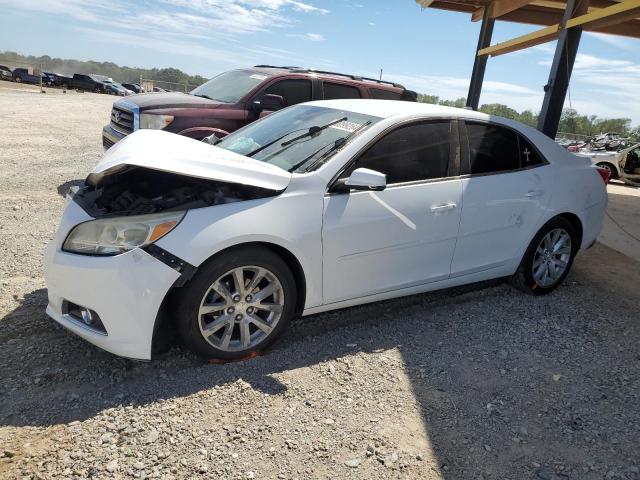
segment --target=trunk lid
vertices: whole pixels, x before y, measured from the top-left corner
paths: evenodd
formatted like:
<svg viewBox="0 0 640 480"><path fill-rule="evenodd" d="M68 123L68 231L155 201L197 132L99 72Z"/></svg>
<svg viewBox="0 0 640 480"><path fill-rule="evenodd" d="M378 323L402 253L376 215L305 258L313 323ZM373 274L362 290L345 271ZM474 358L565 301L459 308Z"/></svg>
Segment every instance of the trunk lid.
<svg viewBox="0 0 640 480"><path fill-rule="evenodd" d="M88 184L98 185L104 176L111 172L127 166L137 166L167 172L171 172L192 177L251 186L278 191L284 190L288 185L292 176L289 172L270 164L249 158L221 148L172 133L155 130L139 130L128 136L109 149L87 179Z"/></svg>

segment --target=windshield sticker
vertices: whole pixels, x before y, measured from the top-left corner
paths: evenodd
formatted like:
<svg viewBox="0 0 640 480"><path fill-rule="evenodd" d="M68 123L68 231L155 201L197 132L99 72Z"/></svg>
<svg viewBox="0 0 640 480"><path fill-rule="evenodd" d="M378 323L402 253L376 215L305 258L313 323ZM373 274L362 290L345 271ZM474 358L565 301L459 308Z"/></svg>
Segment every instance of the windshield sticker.
<svg viewBox="0 0 640 480"><path fill-rule="evenodd" d="M254 74L250 75L250 78L260 80L264 80L268 77L266 75Z"/></svg>
<svg viewBox="0 0 640 480"><path fill-rule="evenodd" d="M333 128L345 131L350 133L353 132L361 126L362 124L355 123L353 122L344 121L337 123L330 126L329 128Z"/></svg>

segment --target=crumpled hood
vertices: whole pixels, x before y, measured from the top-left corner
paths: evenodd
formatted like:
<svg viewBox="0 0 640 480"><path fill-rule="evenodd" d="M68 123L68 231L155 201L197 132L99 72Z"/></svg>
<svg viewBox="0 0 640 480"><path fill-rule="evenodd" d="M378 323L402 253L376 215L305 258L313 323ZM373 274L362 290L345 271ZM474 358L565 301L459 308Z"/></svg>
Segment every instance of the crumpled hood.
<svg viewBox="0 0 640 480"><path fill-rule="evenodd" d="M224 149L173 133L155 130L138 130L117 143L109 149L87 179L88 183L98 185L105 174L124 166L137 166L199 178L253 186L278 191L284 190L289 184L291 177L290 173L276 166L249 158Z"/></svg>

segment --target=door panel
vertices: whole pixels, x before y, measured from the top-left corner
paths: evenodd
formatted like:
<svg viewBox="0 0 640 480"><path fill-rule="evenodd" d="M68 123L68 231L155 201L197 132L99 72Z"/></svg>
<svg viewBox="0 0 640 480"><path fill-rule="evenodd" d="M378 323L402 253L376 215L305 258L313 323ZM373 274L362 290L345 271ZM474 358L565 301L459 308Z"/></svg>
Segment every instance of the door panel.
<svg viewBox="0 0 640 480"><path fill-rule="evenodd" d="M380 192L355 192L325 196L324 203L323 246L323 287L325 303L329 303L448 278L460 220L461 194L461 182L458 178L427 183L390 187Z"/></svg>
<svg viewBox="0 0 640 480"><path fill-rule="evenodd" d="M467 178L462 180L462 188L463 204L459 234L452 266L452 275L455 276L491 268L502 264L519 256L529 243L550 199L552 180L552 169L547 165L536 168L512 172Z"/></svg>

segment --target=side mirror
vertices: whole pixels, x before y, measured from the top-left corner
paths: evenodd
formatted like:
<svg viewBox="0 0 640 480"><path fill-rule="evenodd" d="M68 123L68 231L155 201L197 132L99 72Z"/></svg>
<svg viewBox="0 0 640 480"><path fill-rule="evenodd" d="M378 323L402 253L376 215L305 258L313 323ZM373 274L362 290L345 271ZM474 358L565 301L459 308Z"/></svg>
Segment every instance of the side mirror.
<svg viewBox="0 0 640 480"><path fill-rule="evenodd" d="M386 187L386 175L382 173L366 168L356 168L346 180L339 181L336 185L338 191L358 190L363 191L383 191Z"/></svg>
<svg viewBox="0 0 640 480"><path fill-rule="evenodd" d="M259 100L255 100L253 103L254 108L258 111L262 111L264 110L271 111L275 111L281 109L285 107L285 103L283 97L279 95L271 94L264 94Z"/></svg>

